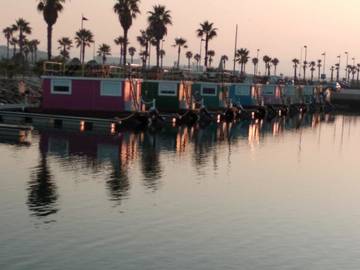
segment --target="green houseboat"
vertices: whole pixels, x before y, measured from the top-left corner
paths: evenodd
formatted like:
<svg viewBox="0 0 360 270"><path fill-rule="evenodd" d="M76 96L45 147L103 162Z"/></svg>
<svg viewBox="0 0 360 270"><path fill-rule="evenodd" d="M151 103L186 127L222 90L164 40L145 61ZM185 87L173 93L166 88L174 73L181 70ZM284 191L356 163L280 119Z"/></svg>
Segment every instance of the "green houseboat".
<svg viewBox="0 0 360 270"><path fill-rule="evenodd" d="M170 81L150 80L146 80L142 82L142 101L146 108L147 109L153 106L160 112L177 112L192 109L191 82L185 81Z"/></svg>
<svg viewBox="0 0 360 270"><path fill-rule="evenodd" d="M205 82L197 82L192 84L192 94L194 99L197 104L203 106L207 109L212 111L216 111L221 110L227 107L229 100L228 96L230 88L230 84L219 83Z"/></svg>

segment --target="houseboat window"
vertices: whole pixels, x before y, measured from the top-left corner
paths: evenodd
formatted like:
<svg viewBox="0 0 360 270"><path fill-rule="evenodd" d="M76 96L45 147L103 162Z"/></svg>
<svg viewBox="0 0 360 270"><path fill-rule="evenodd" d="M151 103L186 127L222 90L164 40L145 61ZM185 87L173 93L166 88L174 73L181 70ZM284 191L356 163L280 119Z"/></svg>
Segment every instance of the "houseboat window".
<svg viewBox="0 0 360 270"><path fill-rule="evenodd" d="M217 90L215 86L203 86L201 91L201 95L204 96L216 96L217 94Z"/></svg>
<svg viewBox="0 0 360 270"><path fill-rule="evenodd" d="M58 94L71 95L72 91L71 82L71 80L62 79L60 80L52 80L51 91L52 94Z"/></svg>
<svg viewBox="0 0 360 270"><path fill-rule="evenodd" d="M101 84L101 96L109 96L118 97L122 96L122 85L121 81L102 81Z"/></svg>
<svg viewBox="0 0 360 270"><path fill-rule="evenodd" d="M159 86L159 96L177 96L178 91L178 87L177 83L160 83Z"/></svg>
<svg viewBox="0 0 360 270"><path fill-rule="evenodd" d="M250 86L236 86L235 93L236 96L249 96L250 94Z"/></svg>

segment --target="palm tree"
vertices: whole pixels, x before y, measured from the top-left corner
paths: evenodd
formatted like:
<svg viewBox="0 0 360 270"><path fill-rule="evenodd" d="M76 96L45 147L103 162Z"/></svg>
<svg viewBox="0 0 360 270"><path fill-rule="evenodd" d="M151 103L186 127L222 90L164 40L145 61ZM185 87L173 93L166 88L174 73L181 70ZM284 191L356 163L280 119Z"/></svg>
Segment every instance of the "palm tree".
<svg viewBox="0 0 360 270"><path fill-rule="evenodd" d="M29 41L26 39L25 38L23 45L23 51L25 58L25 62L28 63L29 63L29 55L31 50L30 47L31 46Z"/></svg>
<svg viewBox="0 0 360 270"><path fill-rule="evenodd" d="M331 82L333 82L334 76L333 77L335 68L334 66L331 66L330 70L331 72Z"/></svg>
<svg viewBox="0 0 360 270"><path fill-rule="evenodd" d="M77 32L76 33L75 39L76 45L79 49L80 46L80 54L82 58L81 61L83 65L85 61L85 49L86 47L90 47L93 42L94 44L94 37L91 31L86 29L82 29Z"/></svg>
<svg viewBox="0 0 360 270"><path fill-rule="evenodd" d="M274 76L278 75L277 74L277 65L279 64L279 60L277 58L273 58L271 61L271 62L274 67Z"/></svg>
<svg viewBox="0 0 360 270"><path fill-rule="evenodd" d="M335 65L336 73L337 71L336 77L336 81L339 81L340 75L340 65L341 64L337 63Z"/></svg>
<svg viewBox="0 0 360 270"><path fill-rule="evenodd" d="M309 64L310 69L311 73L311 82L313 82L313 74L316 69L315 66L316 66L316 62L315 61L311 61Z"/></svg>
<svg viewBox="0 0 360 270"><path fill-rule="evenodd" d="M140 59L141 59L143 64L143 68L147 67L146 66L147 59L148 55L147 51L140 51L139 53Z"/></svg>
<svg viewBox="0 0 360 270"><path fill-rule="evenodd" d="M205 36L205 66L206 68L208 64L208 60L209 54L208 55L209 46L209 41L216 37L218 29L216 28L214 28L214 24L209 22L210 21L206 21L202 23L200 23L200 27L201 28L197 29L197 34L199 38L204 38Z"/></svg>
<svg viewBox="0 0 360 270"><path fill-rule="evenodd" d="M351 66L352 81L353 84L355 76L355 75L357 71L357 67L355 66Z"/></svg>
<svg viewBox="0 0 360 270"><path fill-rule="evenodd" d="M29 22L28 22L22 18L19 18L13 26L14 31L19 31L19 38L18 38L20 53L22 56L23 52L23 47L25 43L26 36L27 34L31 34L32 30L30 26Z"/></svg>
<svg viewBox="0 0 360 270"><path fill-rule="evenodd" d="M181 38L175 38L175 45L174 43L173 47L177 47L178 49L178 56L177 67L179 70L180 64L181 49L182 47L187 48L187 40L180 37Z"/></svg>
<svg viewBox="0 0 360 270"><path fill-rule="evenodd" d="M250 51L245 48L242 48L237 50L235 55L236 57L236 63L237 61L240 65L240 73L243 74L245 73L246 65L250 57L249 56Z"/></svg>
<svg viewBox="0 0 360 270"><path fill-rule="evenodd" d="M303 79L305 82L306 78L306 71L308 63L309 62L305 61L303 63Z"/></svg>
<svg viewBox="0 0 360 270"><path fill-rule="evenodd" d="M167 29L168 25L172 25L172 19L169 10L166 10L166 7L162 5L154 5L152 11L148 12L149 14L148 20L149 24L149 33L150 31L152 37L154 38L156 47L156 56L157 54L156 64L157 68L159 68L160 60L160 43L167 34Z"/></svg>
<svg viewBox="0 0 360 270"><path fill-rule="evenodd" d="M213 57L215 56L215 51L214 50L209 50L208 52L209 62L209 66L210 68L213 61Z"/></svg>
<svg viewBox="0 0 360 270"><path fill-rule="evenodd" d="M18 39L16 37L12 37L10 41L10 45L14 46L13 47L13 57L15 57L17 50Z"/></svg>
<svg viewBox="0 0 360 270"><path fill-rule="evenodd" d="M321 65L322 61L323 60L319 59L317 61L318 75L318 79L320 82L321 76L321 71L322 63Z"/></svg>
<svg viewBox="0 0 360 270"><path fill-rule="evenodd" d="M200 54L195 54L194 58L197 63L197 67L199 70L199 65L201 58Z"/></svg>
<svg viewBox="0 0 360 270"><path fill-rule="evenodd" d="M160 52L161 66L162 69L163 67L163 59L166 54L165 50L161 49Z"/></svg>
<svg viewBox="0 0 360 270"><path fill-rule="evenodd" d="M297 78L297 70L298 66L300 63L300 61L299 60L295 58L295 59L292 60L292 62L294 65L293 64L294 70L294 79L296 82Z"/></svg>
<svg viewBox="0 0 360 270"><path fill-rule="evenodd" d="M120 47L120 65L124 64L123 63L123 57L124 53L123 52L125 46L125 42L127 45L128 43L124 37L120 36L115 39L114 38L114 43Z"/></svg>
<svg viewBox="0 0 360 270"><path fill-rule="evenodd" d="M226 62L229 60L227 55L222 55L221 57L221 61L223 65L223 68L225 71L226 67Z"/></svg>
<svg viewBox="0 0 360 270"><path fill-rule="evenodd" d="M69 50L73 47L72 43L73 44L72 40L68 37L64 37L58 40L59 47L58 48L60 51L60 55L66 60L70 58L70 55Z"/></svg>
<svg viewBox="0 0 360 270"><path fill-rule="evenodd" d="M254 66L254 77L256 74L256 72L259 60L256 56L255 58L252 58L252 62Z"/></svg>
<svg viewBox="0 0 360 270"><path fill-rule="evenodd" d="M65 3L65 0L40 0L40 1L37 7L38 11L43 13L43 16L45 21L47 25L47 38L48 42L47 46L48 56L48 60L51 60L52 54L52 36L53 26L57 21L59 13L62 12L63 8L63 4Z"/></svg>
<svg viewBox="0 0 360 270"><path fill-rule="evenodd" d="M193 57L193 53L191 51L187 51L186 53L186 57L188 60L188 69L190 70L191 65L190 62Z"/></svg>
<svg viewBox="0 0 360 270"><path fill-rule="evenodd" d="M129 54L131 58L131 64L133 64L133 58L136 52L136 48L135 47L131 47L128 49L129 53Z"/></svg>
<svg viewBox="0 0 360 270"><path fill-rule="evenodd" d="M347 70L347 81L351 80L350 79L350 74L352 71L352 66L351 65L347 65L346 72Z"/></svg>
<svg viewBox="0 0 360 270"><path fill-rule="evenodd" d="M3 29L3 33L5 38L6 38L7 42L7 59L11 58L10 57L10 43L11 39L13 36L14 28L12 27L7 27Z"/></svg>
<svg viewBox="0 0 360 270"><path fill-rule="evenodd" d="M152 37L151 36L150 29L146 29L148 30L140 30L140 34L141 35L137 36L137 40L142 48L145 49L142 51L146 53L142 53L141 57L143 62L143 66L144 68L146 67L147 59L149 56L150 41Z"/></svg>
<svg viewBox="0 0 360 270"><path fill-rule="evenodd" d="M101 44L99 47L99 48L97 52L98 56L102 57L102 64L104 65L106 62L107 56L111 55L111 49L109 45L105 44Z"/></svg>
<svg viewBox="0 0 360 270"><path fill-rule="evenodd" d="M263 60L265 64L265 70L266 70L268 75L266 76L270 77L271 59L272 61L271 57L270 57L266 55L263 57Z"/></svg>
<svg viewBox="0 0 360 270"><path fill-rule="evenodd" d="M357 64L357 84L359 84L359 77L360 73L359 75L360 71L360 64Z"/></svg>
<svg viewBox="0 0 360 270"><path fill-rule="evenodd" d="M113 8L115 13L118 15L119 21L123 29L123 34L125 42L124 41L123 54L123 63L124 67L126 65L128 37L128 32L131 26L132 26L133 20L134 19L136 18L137 14L140 14L139 4L140 0L117 0L116 3Z"/></svg>

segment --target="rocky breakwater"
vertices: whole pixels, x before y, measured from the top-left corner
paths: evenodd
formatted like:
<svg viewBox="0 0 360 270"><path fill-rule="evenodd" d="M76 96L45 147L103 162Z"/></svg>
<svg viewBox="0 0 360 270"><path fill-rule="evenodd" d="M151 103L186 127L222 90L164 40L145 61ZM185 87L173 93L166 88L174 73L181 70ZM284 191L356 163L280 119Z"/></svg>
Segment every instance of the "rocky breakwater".
<svg viewBox="0 0 360 270"><path fill-rule="evenodd" d="M13 78L12 79L6 78L0 78L0 104L16 104L24 102L26 96L29 103L38 103L41 99L42 94L41 85L41 79L37 77L28 77L22 78Z"/></svg>

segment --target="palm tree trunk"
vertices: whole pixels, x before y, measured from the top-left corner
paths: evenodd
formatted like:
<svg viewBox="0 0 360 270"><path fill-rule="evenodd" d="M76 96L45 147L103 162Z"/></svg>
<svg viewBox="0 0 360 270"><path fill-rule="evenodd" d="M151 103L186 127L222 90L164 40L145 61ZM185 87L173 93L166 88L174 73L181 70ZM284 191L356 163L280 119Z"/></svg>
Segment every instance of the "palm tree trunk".
<svg viewBox="0 0 360 270"><path fill-rule="evenodd" d="M34 57L34 61L36 64L37 60L37 48L35 48Z"/></svg>
<svg viewBox="0 0 360 270"><path fill-rule="evenodd" d="M179 44L178 49L178 56L177 67L179 70L180 66L180 60L181 48Z"/></svg>
<svg viewBox="0 0 360 270"><path fill-rule="evenodd" d="M274 69L274 76L278 75L277 74L277 66L275 64Z"/></svg>
<svg viewBox="0 0 360 270"><path fill-rule="evenodd" d="M122 60L123 56L123 47L121 43L120 46L120 56L119 65L121 66L123 62Z"/></svg>
<svg viewBox="0 0 360 270"><path fill-rule="evenodd" d="M156 46L156 65L158 69L160 66L160 42L162 41L158 40L157 39Z"/></svg>
<svg viewBox="0 0 360 270"><path fill-rule="evenodd" d="M10 39L7 39L7 58L9 61L10 55Z"/></svg>
<svg viewBox="0 0 360 270"><path fill-rule="evenodd" d="M208 45L209 41L208 36L206 36L205 43L205 67L209 66L208 65Z"/></svg>
<svg viewBox="0 0 360 270"><path fill-rule="evenodd" d="M133 64L133 55L131 55L131 64Z"/></svg>
<svg viewBox="0 0 360 270"><path fill-rule="evenodd" d="M190 71L190 58L188 58L188 68Z"/></svg>
<svg viewBox="0 0 360 270"><path fill-rule="evenodd" d="M83 42L82 49L82 64L86 63L85 62L85 45Z"/></svg>
<svg viewBox="0 0 360 270"><path fill-rule="evenodd" d="M20 54L23 55L23 37L24 39L23 35L22 30L20 30L19 39L19 44Z"/></svg>
<svg viewBox="0 0 360 270"><path fill-rule="evenodd" d="M128 29L124 29L124 38L123 53L123 65L126 66L127 56L127 52L128 36Z"/></svg>
<svg viewBox="0 0 360 270"><path fill-rule="evenodd" d="M256 64L254 64L254 76L256 76Z"/></svg>
<svg viewBox="0 0 360 270"><path fill-rule="evenodd" d="M318 80L320 81L321 74L319 73L321 73L320 68L319 66L318 71Z"/></svg>
<svg viewBox="0 0 360 270"><path fill-rule="evenodd" d="M297 78L297 66L294 66L294 80L298 79Z"/></svg>
<svg viewBox="0 0 360 270"><path fill-rule="evenodd" d="M52 25L49 24L47 30L47 40L48 38L47 43L48 41L47 45L48 55L48 60L51 60L52 54Z"/></svg>

